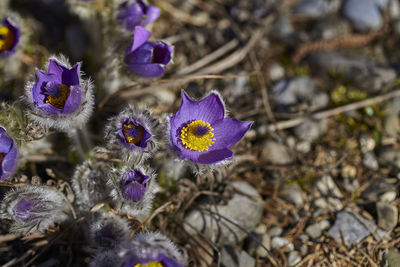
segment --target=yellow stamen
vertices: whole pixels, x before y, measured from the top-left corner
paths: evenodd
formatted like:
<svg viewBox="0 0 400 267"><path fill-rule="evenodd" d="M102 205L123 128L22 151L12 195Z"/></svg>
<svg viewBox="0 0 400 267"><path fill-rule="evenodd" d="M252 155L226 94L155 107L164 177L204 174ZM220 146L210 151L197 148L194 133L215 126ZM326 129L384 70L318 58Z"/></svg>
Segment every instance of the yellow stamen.
<svg viewBox="0 0 400 267"><path fill-rule="evenodd" d="M197 120L188 124L182 128L181 132L181 136L180 136L182 144L188 149L197 151L201 152L205 150L209 150L209 147L213 144L215 140L213 137L214 136L213 129L208 122L205 122L201 120ZM204 130L204 134L200 134L198 133ZM201 129L201 131L198 130Z"/></svg>
<svg viewBox="0 0 400 267"><path fill-rule="evenodd" d="M132 123L126 124L124 122L123 126L124 128L122 131L127 142L132 143L136 145L138 145L141 143L145 130L141 125L136 125ZM132 128L133 127L137 130L139 130L139 134L135 137L129 135L127 131Z"/></svg>
<svg viewBox="0 0 400 267"><path fill-rule="evenodd" d="M58 95L54 96L49 96L51 95L46 96L45 103L46 103L50 104L56 108L60 109L64 109L65 104L68 98L70 93L70 89L67 85L61 84L59 87L60 91Z"/></svg>
<svg viewBox="0 0 400 267"><path fill-rule="evenodd" d="M14 35L13 31L8 27L6 26L0 26L0 52L11 49L13 45L15 36Z"/></svg>
<svg viewBox="0 0 400 267"><path fill-rule="evenodd" d="M150 262L146 264L137 264L132 267L163 267L162 263L158 262Z"/></svg>

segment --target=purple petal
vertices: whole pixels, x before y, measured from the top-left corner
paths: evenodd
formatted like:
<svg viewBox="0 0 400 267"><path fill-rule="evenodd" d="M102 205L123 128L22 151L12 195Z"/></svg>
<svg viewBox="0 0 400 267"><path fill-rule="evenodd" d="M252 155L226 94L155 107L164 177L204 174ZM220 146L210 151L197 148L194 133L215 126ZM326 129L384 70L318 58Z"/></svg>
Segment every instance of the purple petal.
<svg viewBox="0 0 400 267"><path fill-rule="evenodd" d="M1 127L0 128L0 153L8 153L10 150L12 146L13 142L11 138L8 135L5 129Z"/></svg>
<svg viewBox="0 0 400 267"><path fill-rule="evenodd" d="M81 97L82 91L80 86L78 85L76 86L71 86L70 89L70 94L65 104L63 111L63 113L67 114L75 112L80 105L81 103Z"/></svg>
<svg viewBox="0 0 400 267"><path fill-rule="evenodd" d="M126 53L127 55L131 53L146 42L150 38L151 34L151 33L144 28L140 26L137 26L134 31L134 37L132 45L129 51Z"/></svg>
<svg viewBox="0 0 400 267"><path fill-rule="evenodd" d="M214 133L215 142L211 148L212 150L217 149L221 149L230 147L238 142L250 128L253 122L245 122L238 120L234 118L227 118L218 121L211 125L214 129L213 133Z"/></svg>
<svg viewBox="0 0 400 267"><path fill-rule="evenodd" d="M133 3L128 6L127 2L120 6L118 16L117 14L117 19L119 23L129 30L132 31L136 28L134 27L141 25L142 18L144 14L144 13L143 9L141 5L137 3Z"/></svg>
<svg viewBox="0 0 400 267"><path fill-rule="evenodd" d="M158 19L160 15L161 12L159 8L155 6L148 6L146 12L146 20L144 21L143 26L145 26Z"/></svg>
<svg viewBox="0 0 400 267"><path fill-rule="evenodd" d="M151 42L147 42L141 46L136 50L131 53L126 55L125 58L125 62L128 64L151 64L152 62L154 46ZM161 62L156 62L159 63Z"/></svg>
<svg viewBox="0 0 400 267"><path fill-rule="evenodd" d="M166 66L162 64L127 64L127 66L132 73L138 76L149 78L154 78L163 75L166 69Z"/></svg>
<svg viewBox="0 0 400 267"><path fill-rule="evenodd" d="M80 71L81 63L78 63L70 69L61 64L55 60L50 60L49 62L48 73L51 74L55 74L59 79L58 81L62 84L64 84L68 86L75 85L79 85L79 73Z"/></svg>
<svg viewBox="0 0 400 267"><path fill-rule="evenodd" d="M27 221L35 217L36 217L33 213L29 212L34 208L34 204L30 201L24 198L22 199L21 199L15 207L14 213L15 217L24 221Z"/></svg>
<svg viewBox="0 0 400 267"><path fill-rule="evenodd" d="M233 152L227 148L216 150L202 151L204 152L195 151L184 148L180 150L180 157L183 159L189 159L195 162L203 164L215 164L224 160L231 160L233 156Z"/></svg>
<svg viewBox="0 0 400 267"><path fill-rule="evenodd" d="M19 43L21 32L19 28L13 20L9 18L5 18L3 23L0 23L0 26L4 25L5 26L9 28L10 28L14 35L14 38L13 43L10 49L0 52L0 57L5 57L15 53L16 50Z"/></svg>
<svg viewBox="0 0 400 267"><path fill-rule="evenodd" d="M0 180L7 179L14 171L17 165L18 161L18 151L16 146L13 140L7 136L11 141L12 142L11 147L10 147L8 152L3 159L0 170Z"/></svg>
<svg viewBox="0 0 400 267"><path fill-rule="evenodd" d="M150 43L153 45L153 56L151 64L152 63L158 63L166 65L169 64L172 58L172 47L166 43L161 41L157 42Z"/></svg>

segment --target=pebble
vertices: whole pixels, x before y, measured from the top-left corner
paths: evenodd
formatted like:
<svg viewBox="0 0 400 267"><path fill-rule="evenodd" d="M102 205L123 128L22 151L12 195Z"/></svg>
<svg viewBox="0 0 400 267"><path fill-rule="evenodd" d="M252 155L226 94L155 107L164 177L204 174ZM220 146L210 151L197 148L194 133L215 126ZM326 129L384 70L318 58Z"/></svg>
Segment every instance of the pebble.
<svg viewBox="0 0 400 267"><path fill-rule="evenodd" d="M325 16L330 13L333 13L339 10L341 2L340 0L303 0L297 4L293 9L293 13L300 16L312 19L320 18Z"/></svg>
<svg viewBox="0 0 400 267"><path fill-rule="evenodd" d="M184 228L189 234L196 235L200 232L210 241L218 245L233 245L239 242L245 238L247 234L236 226L225 220L222 218L228 218L248 231L252 231L259 224L263 214L263 202L256 200L261 198L256 189L246 182L235 181L231 183L232 187L243 193L235 193L227 203L218 205L217 206L206 203L199 204L200 209L194 209L187 214L184 220ZM210 214L205 210L209 210L217 214ZM218 214L222 215L219 218Z"/></svg>
<svg viewBox="0 0 400 267"><path fill-rule="evenodd" d="M295 158L293 154L288 147L283 144L270 140L268 140L264 145L262 153L262 156L264 160L270 163L280 165L290 164L290 163L294 162Z"/></svg>
<svg viewBox="0 0 400 267"><path fill-rule="evenodd" d="M285 70L282 65L281 65L277 63L274 63L269 66L268 73L269 78L273 81L279 80L283 78L285 74Z"/></svg>
<svg viewBox="0 0 400 267"><path fill-rule="evenodd" d="M321 221L308 226L306 229L306 233L311 237L315 239L319 238L322 234L322 232L330 226L329 222L327 220L323 220Z"/></svg>
<svg viewBox="0 0 400 267"><path fill-rule="evenodd" d="M269 251L271 248L271 237L267 234L263 234L261 238L261 242L265 248L267 248ZM267 257L268 255L268 251L263 248L262 246L258 246L258 248L256 250L256 255L259 257Z"/></svg>
<svg viewBox="0 0 400 267"><path fill-rule="evenodd" d="M383 126L383 131L386 136L391 137L397 137L398 134L400 130L400 122L399 118L397 114L390 114L384 117Z"/></svg>
<svg viewBox="0 0 400 267"><path fill-rule="evenodd" d="M291 251L288 256L288 265L291 266L296 266L301 260L301 258L298 251Z"/></svg>
<svg viewBox="0 0 400 267"><path fill-rule="evenodd" d="M389 192L396 194L397 190L395 184L389 182L385 179L376 179L367 189L362 192L361 196L365 199L373 201L378 201L382 195L386 194Z"/></svg>
<svg viewBox="0 0 400 267"><path fill-rule="evenodd" d="M378 160L379 164L390 167L400 168L400 150L392 147L384 147L380 149L379 154Z"/></svg>
<svg viewBox="0 0 400 267"><path fill-rule="evenodd" d="M221 263L226 267L245 267L243 266L250 267L255 267L256 263L255 259L249 255L246 251L242 250L238 250L231 246L223 246L221 250Z"/></svg>
<svg viewBox="0 0 400 267"><path fill-rule="evenodd" d="M282 234L283 230L281 227L277 226L275 226L271 227L268 231L268 233L271 237L280 236Z"/></svg>
<svg viewBox="0 0 400 267"><path fill-rule="evenodd" d="M379 165L374 153L375 152L370 151L363 154L363 165L367 168L372 170L376 170L379 169Z"/></svg>
<svg viewBox="0 0 400 267"><path fill-rule="evenodd" d="M396 267L400 266L400 254L397 249L390 249L385 255L385 259L387 262L387 266L390 267Z"/></svg>
<svg viewBox="0 0 400 267"><path fill-rule="evenodd" d="M286 251L292 251L294 250L294 246L291 242L284 238L280 237L273 237L271 245L272 245L272 248L277 249L279 249L285 247L286 249Z"/></svg>
<svg viewBox="0 0 400 267"><path fill-rule="evenodd" d="M320 39L329 40L343 36L349 34L351 31L351 26L349 22L347 20L335 17L329 17L327 18L322 20L316 23L312 33L318 37Z"/></svg>
<svg viewBox="0 0 400 267"><path fill-rule="evenodd" d="M303 193L299 185L295 184L291 185L289 185L284 187L281 191L280 193L282 198L294 204L299 207L302 207L304 203Z"/></svg>
<svg viewBox="0 0 400 267"><path fill-rule="evenodd" d="M277 20L272 26L271 34L274 39L276 39L288 42L293 37L294 31L293 27L290 20L287 16L282 16L277 19Z"/></svg>
<svg viewBox="0 0 400 267"><path fill-rule="evenodd" d="M342 167L341 172L341 176L344 178L354 178L356 176L357 172L357 171L356 167L350 165L346 165Z"/></svg>
<svg viewBox="0 0 400 267"><path fill-rule="evenodd" d="M302 123L298 126L294 128L294 132L299 139L303 141L314 142L326 133L328 128L328 120L326 119L322 119L320 120L308 120Z"/></svg>
<svg viewBox="0 0 400 267"><path fill-rule="evenodd" d="M307 153L311 151L311 143L307 141L301 141L297 143L295 148L297 152L303 153Z"/></svg>
<svg viewBox="0 0 400 267"><path fill-rule="evenodd" d="M395 226L397 225L398 221L398 211L397 207L387 203L383 202L377 202L376 206L378 217L378 226L387 231L392 231Z"/></svg>
<svg viewBox="0 0 400 267"><path fill-rule="evenodd" d="M343 11L343 15L352 22L355 28L360 31L368 31L374 29L380 29L382 26L382 19L381 12L378 1L374 0L348 0L344 2Z"/></svg>
<svg viewBox="0 0 400 267"><path fill-rule="evenodd" d="M376 143L373 137L367 134L363 134L360 138L359 143L360 143L361 151L364 153L374 150Z"/></svg>
<svg viewBox="0 0 400 267"><path fill-rule="evenodd" d="M379 198L382 202L386 202L389 203L395 200L397 195L397 193L392 191L388 191L390 192L387 192L381 195Z"/></svg>
<svg viewBox="0 0 400 267"><path fill-rule="evenodd" d="M361 240L370 235L369 228L373 231L376 229L376 225L372 222L363 218L363 222L360 222L358 218L352 213L347 211L341 211L337 213L335 222L333 226L329 229L328 233L338 241L342 243L342 235L344 240L344 245L351 246L360 242ZM367 224L368 228L365 226Z"/></svg>

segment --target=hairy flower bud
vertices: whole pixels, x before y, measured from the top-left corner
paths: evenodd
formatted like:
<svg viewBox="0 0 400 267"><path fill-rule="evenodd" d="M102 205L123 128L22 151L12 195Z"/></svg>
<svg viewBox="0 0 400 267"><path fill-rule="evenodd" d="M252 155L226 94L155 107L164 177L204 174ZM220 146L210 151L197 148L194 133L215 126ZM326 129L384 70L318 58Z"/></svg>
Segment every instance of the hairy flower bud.
<svg viewBox="0 0 400 267"><path fill-rule="evenodd" d="M15 170L17 166L18 162L18 152L17 147L14 141L8 135L5 129L0 126L0 180L3 180L9 178Z"/></svg>

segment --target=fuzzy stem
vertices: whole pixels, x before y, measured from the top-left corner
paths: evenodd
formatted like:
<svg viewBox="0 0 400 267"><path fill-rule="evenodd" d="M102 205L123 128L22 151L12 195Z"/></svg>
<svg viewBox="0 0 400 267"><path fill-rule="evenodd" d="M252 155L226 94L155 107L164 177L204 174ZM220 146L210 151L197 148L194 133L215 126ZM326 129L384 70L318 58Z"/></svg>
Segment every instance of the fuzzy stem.
<svg viewBox="0 0 400 267"><path fill-rule="evenodd" d="M74 143L79 156L81 160L85 160L91 149L92 145L90 140L88 136L88 133L85 127L82 129L78 129L76 128L72 130L68 133L69 137L73 140Z"/></svg>

